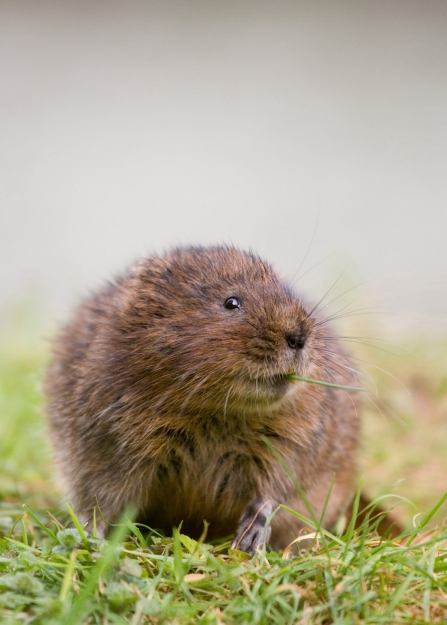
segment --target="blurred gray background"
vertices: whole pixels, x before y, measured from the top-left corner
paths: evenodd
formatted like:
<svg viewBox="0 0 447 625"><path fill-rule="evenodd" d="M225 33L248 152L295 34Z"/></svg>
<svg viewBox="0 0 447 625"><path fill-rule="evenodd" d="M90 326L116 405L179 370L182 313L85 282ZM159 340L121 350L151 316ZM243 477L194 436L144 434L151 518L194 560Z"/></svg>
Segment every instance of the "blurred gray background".
<svg viewBox="0 0 447 625"><path fill-rule="evenodd" d="M50 316L62 318L68 306L140 255L162 251L175 244L229 242L258 251L288 277L310 270L299 284L315 298L346 264L359 281L369 281L373 302L388 309L402 325L411 320L432 327L447 320L447 2L443 0L308 0L184 0L139 2L134 0L0 0L0 313L26 295L39 298Z"/></svg>

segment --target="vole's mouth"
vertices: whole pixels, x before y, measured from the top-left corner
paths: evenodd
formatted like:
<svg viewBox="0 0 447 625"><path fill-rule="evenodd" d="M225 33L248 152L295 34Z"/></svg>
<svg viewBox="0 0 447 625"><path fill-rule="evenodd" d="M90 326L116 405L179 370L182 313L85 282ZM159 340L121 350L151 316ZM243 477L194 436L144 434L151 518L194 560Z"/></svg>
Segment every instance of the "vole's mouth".
<svg viewBox="0 0 447 625"><path fill-rule="evenodd" d="M260 375L251 380L251 384L256 386L256 390L260 391L264 390L270 393L279 394L284 394L290 387L293 381L290 377L291 373L277 373L279 374L264 375Z"/></svg>
<svg viewBox="0 0 447 625"><path fill-rule="evenodd" d="M285 382L291 382L294 380L289 376L296 375L294 371L291 371L287 373L275 373L271 375L263 375L258 377L257 380L262 383L263 382L269 384L282 384Z"/></svg>
<svg viewBox="0 0 447 625"><path fill-rule="evenodd" d="M290 392L294 386L287 373L277 373L275 374L261 374L247 380L248 384L244 384L245 388L241 395L244 399L244 403L258 407L263 405L267 406L282 400Z"/></svg>
<svg viewBox="0 0 447 625"><path fill-rule="evenodd" d="M231 404L249 411L251 407L257 413L262 407L266 408L283 400L283 398L289 394L294 387L293 380L289 377L292 373L281 373L263 374L259 373L257 376L249 375L240 378L237 384L232 386L233 393L228 395L228 399L226 405L226 409L231 410Z"/></svg>
<svg viewBox="0 0 447 625"><path fill-rule="evenodd" d="M258 379L261 383L271 384L272 385L276 385L285 383L293 381L288 377L292 374L276 374L268 376L263 376Z"/></svg>

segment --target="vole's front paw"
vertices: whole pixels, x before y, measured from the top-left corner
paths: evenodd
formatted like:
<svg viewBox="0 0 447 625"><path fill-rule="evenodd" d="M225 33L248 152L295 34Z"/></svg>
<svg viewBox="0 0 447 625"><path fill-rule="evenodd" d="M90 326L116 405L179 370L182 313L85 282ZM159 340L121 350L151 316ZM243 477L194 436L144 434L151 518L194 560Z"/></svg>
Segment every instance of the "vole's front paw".
<svg viewBox="0 0 447 625"><path fill-rule="evenodd" d="M241 550L251 555L255 553L257 547L265 542L268 542L271 531L270 527L265 528L266 522L272 511L272 506L271 502L257 499L248 505L240 520L232 546L232 548Z"/></svg>

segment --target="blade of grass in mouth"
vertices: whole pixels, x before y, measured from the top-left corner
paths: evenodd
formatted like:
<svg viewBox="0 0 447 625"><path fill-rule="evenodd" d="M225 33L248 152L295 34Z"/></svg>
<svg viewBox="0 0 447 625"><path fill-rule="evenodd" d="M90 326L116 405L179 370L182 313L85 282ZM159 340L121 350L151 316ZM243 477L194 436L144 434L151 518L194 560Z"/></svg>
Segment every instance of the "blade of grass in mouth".
<svg viewBox="0 0 447 625"><path fill-rule="evenodd" d="M293 374L287 374L284 378L294 381L302 381L319 385L338 389L359 392L364 392L365 388L340 385L318 380L307 378Z"/></svg>

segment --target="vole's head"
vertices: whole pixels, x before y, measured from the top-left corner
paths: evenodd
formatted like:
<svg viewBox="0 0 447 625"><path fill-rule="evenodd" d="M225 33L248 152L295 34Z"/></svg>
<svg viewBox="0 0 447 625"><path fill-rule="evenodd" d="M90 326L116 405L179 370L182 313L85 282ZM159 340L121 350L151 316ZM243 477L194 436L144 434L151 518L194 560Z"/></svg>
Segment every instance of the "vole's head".
<svg viewBox="0 0 447 625"><path fill-rule="evenodd" d="M132 343L140 365L146 368L148 381L161 389L170 382L190 405L225 404L226 409L266 406L282 400L287 394L296 390L296 385L287 378L287 374L310 376L318 369L315 344L318 340L313 321L299 300L268 264L255 255L229 247L194 248L177 249L164 257L142 261L132 272L127 288L126 323L134 329Z"/></svg>

